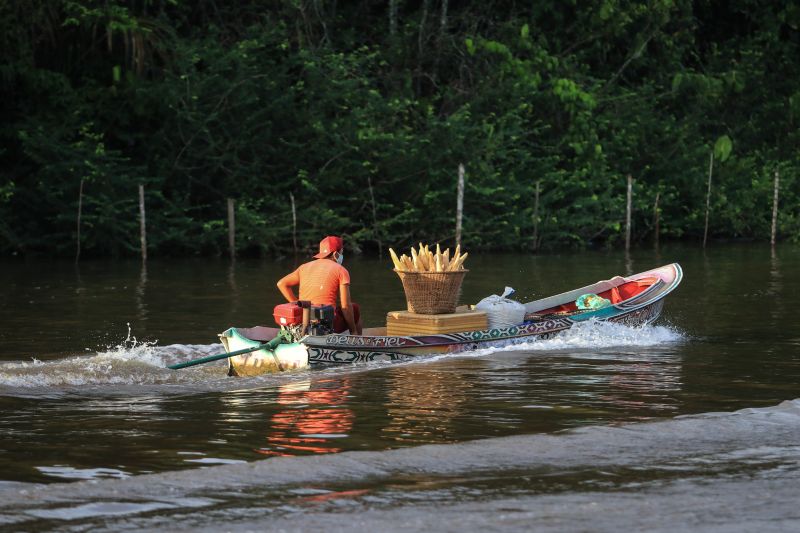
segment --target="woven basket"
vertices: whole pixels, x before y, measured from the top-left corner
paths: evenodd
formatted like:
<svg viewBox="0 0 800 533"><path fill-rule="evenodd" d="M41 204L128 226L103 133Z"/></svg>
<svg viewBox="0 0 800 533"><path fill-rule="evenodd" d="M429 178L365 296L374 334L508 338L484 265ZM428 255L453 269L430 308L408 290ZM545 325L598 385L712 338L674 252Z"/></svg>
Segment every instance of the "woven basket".
<svg viewBox="0 0 800 533"><path fill-rule="evenodd" d="M445 314L454 313L459 299L461 287L464 277L468 270L461 270L450 272L413 272L399 271L395 269L402 282L407 302L408 311L420 314Z"/></svg>

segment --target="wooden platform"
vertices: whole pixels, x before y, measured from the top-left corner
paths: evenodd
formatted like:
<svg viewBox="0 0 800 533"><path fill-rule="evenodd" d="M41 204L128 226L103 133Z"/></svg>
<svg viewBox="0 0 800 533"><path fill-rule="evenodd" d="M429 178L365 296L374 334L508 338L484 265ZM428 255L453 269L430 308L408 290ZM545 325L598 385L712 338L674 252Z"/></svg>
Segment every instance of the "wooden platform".
<svg viewBox="0 0 800 533"><path fill-rule="evenodd" d="M390 311L387 315L387 336L402 336L447 333L453 333L478 330L484 330L488 328L487 316L485 311L465 310L459 310L455 313L450 314L430 315L418 314L403 310L405 311Z"/></svg>

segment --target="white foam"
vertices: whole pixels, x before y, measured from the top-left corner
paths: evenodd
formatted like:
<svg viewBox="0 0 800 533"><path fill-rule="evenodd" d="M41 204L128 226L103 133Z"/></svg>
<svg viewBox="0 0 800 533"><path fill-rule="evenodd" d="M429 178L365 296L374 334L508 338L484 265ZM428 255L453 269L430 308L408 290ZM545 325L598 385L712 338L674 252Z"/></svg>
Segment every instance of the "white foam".
<svg viewBox="0 0 800 533"><path fill-rule="evenodd" d="M631 346L640 347L646 347L680 343L685 340L685 336L677 330L664 326L631 327L622 324L603 321L591 320L577 323L573 327L553 338L529 343L528 349L539 350L550 350L584 348L600 349Z"/></svg>
<svg viewBox="0 0 800 533"><path fill-rule="evenodd" d="M30 361L0 363L0 394L6 389L46 389L87 386L189 384L207 383L225 378L226 364L223 360L176 371L166 368L169 364L224 352L221 344L201 345L178 344L159 346L154 342L140 342L130 335L119 344L90 355L83 355L48 361L42 361L32 357ZM448 357L481 357L501 351L545 352L571 350L599 350L622 347L653 347L679 343L685 340L685 336L672 328L661 326L631 327L620 324L592 320L580 323L550 339L509 341L498 343L489 348L455 354L445 354L423 359L428 362ZM358 364L358 370L363 371L366 367ZM351 366L342 371L354 371Z"/></svg>
<svg viewBox="0 0 800 533"><path fill-rule="evenodd" d="M155 342L140 342L129 335L125 340L117 345L90 355L83 355L48 361L41 361L32 356L31 361L0 363L0 393L3 387L16 388L34 388L100 385L140 385L170 383L190 383L224 376L224 360L177 372L166 367L173 363L224 351L221 345L179 345L157 346Z"/></svg>
<svg viewBox="0 0 800 533"><path fill-rule="evenodd" d="M654 326L632 327L621 324L591 319L584 322L578 322L569 329L547 339L499 341L491 347L455 354L445 354L426 359L428 361L435 361L447 357L482 357L499 352L512 351L537 352L549 352L579 350L600 350L631 347L643 348L678 344L686 340L686 336L676 329L664 326Z"/></svg>

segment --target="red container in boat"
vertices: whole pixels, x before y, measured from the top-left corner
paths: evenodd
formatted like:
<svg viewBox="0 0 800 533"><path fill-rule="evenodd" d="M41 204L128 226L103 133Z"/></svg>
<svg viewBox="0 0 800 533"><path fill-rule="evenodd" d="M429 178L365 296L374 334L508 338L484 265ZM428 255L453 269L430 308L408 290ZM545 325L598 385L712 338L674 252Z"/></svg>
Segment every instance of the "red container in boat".
<svg viewBox="0 0 800 533"><path fill-rule="evenodd" d="M276 323L281 326L286 326L302 324L303 308L297 303L285 303L275 306L273 313L274 318Z"/></svg>

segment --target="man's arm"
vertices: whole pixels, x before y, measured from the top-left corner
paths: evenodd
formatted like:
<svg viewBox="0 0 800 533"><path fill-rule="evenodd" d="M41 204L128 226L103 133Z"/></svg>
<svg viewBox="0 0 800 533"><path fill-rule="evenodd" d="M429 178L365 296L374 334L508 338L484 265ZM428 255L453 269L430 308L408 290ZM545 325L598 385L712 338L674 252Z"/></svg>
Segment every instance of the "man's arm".
<svg viewBox="0 0 800 533"><path fill-rule="evenodd" d="M351 335L359 335L359 333L355 322L353 310L351 305L350 284L340 284L340 297L342 313L348 326Z"/></svg>
<svg viewBox="0 0 800 533"><path fill-rule="evenodd" d="M298 300L295 296L291 286L298 286L300 283L299 274L295 271L280 279L276 284L279 290L286 300L291 303Z"/></svg>

